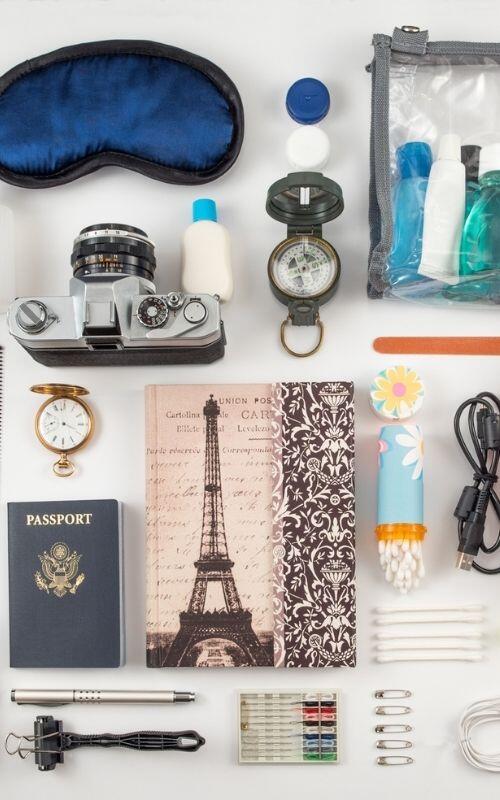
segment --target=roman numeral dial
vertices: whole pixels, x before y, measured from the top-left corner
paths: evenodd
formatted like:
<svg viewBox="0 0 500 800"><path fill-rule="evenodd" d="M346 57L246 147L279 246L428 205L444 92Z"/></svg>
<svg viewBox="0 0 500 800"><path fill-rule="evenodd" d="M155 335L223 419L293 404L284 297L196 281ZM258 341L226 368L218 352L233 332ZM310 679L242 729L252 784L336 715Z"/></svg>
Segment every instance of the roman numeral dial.
<svg viewBox="0 0 500 800"><path fill-rule="evenodd" d="M79 396L88 394L87 390L82 387L63 384L41 384L30 388L36 393L53 395L44 402L37 413L35 427L38 438L44 447L59 454L59 460L53 466L55 474L62 477L66 477L74 473L74 466L68 458L68 454L80 449L87 443L93 434L94 422L91 407Z"/></svg>
<svg viewBox="0 0 500 800"><path fill-rule="evenodd" d="M44 442L59 451L67 451L81 445L87 437L90 429L90 418L84 407L76 399L63 397L52 400L44 409L41 414L39 424L39 431Z"/></svg>

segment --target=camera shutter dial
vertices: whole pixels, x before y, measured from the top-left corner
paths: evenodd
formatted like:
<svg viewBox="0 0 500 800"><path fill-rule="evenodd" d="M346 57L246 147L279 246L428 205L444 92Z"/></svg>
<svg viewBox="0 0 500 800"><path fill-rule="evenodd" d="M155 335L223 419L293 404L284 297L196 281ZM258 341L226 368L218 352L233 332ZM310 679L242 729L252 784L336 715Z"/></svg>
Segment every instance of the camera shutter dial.
<svg viewBox="0 0 500 800"><path fill-rule="evenodd" d="M46 306L38 300L28 300L20 304L16 313L16 320L19 327L27 333L36 334L40 333L46 329L53 320L49 314Z"/></svg>
<svg viewBox="0 0 500 800"><path fill-rule="evenodd" d="M168 318L169 308L164 298L156 297L148 297L141 301L137 310L137 318L142 325L149 328L157 328L162 326Z"/></svg>

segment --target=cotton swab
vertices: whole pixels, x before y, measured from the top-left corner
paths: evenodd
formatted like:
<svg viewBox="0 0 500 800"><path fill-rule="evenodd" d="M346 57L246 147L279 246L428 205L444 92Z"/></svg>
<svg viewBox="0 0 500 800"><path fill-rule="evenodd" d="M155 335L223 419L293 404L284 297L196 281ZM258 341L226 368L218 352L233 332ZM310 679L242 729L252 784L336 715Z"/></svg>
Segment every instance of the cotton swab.
<svg viewBox="0 0 500 800"><path fill-rule="evenodd" d="M374 656L377 663L383 663L413 661L463 661L478 662L483 660L483 652L475 652L457 651L453 652L431 651L426 652L405 652L389 654L382 654Z"/></svg>
<svg viewBox="0 0 500 800"><path fill-rule="evenodd" d="M456 639L444 642L429 639L425 639L415 642L408 642L406 638L402 638L391 642L387 642L377 643L375 648L376 652L400 651L427 650L467 650L479 652L483 649L482 643L475 641L464 641L460 639Z"/></svg>
<svg viewBox="0 0 500 800"><path fill-rule="evenodd" d="M373 611L376 614L413 613L448 612L483 612L485 607L483 604L465 604L467 605L417 606L379 606L374 608Z"/></svg>
<svg viewBox="0 0 500 800"><path fill-rule="evenodd" d="M378 640L399 640L403 639L407 640L434 639L439 639L444 640L461 638L459 639L481 640L485 634L479 630L478 631L450 633L416 633L406 634L391 632L383 632L379 631L374 634L374 638Z"/></svg>
<svg viewBox="0 0 500 800"><path fill-rule="evenodd" d="M480 623L484 621L483 615L479 613L471 613L461 613L456 615L443 613L435 614L431 613L427 615L424 613L401 613L393 616L387 615L378 616L374 620L374 624L383 626L405 624L425 624L448 623Z"/></svg>
<svg viewBox="0 0 500 800"><path fill-rule="evenodd" d="M378 541L379 560L386 579L390 583L404 595L412 588L417 588L421 580L425 575L421 541L410 542L402 539L389 539Z"/></svg>

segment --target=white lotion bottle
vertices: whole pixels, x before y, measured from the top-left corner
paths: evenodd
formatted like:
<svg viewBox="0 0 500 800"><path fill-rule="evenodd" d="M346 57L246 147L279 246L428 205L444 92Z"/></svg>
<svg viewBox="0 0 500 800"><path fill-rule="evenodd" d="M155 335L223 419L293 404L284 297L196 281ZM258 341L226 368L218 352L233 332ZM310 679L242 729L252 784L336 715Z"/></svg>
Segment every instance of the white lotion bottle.
<svg viewBox="0 0 500 800"><path fill-rule="evenodd" d="M196 294L206 293L212 295L218 295L222 302L230 300L233 292L233 280L231 264L230 239L227 229L217 221L217 211L215 201L208 199L196 199L193 204L193 222L185 231L182 244L182 287L185 292Z"/></svg>
<svg viewBox="0 0 500 800"><path fill-rule="evenodd" d="M432 164L425 198L421 260L418 273L427 277L451 284L457 283L459 279L459 267L460 245L465 213L466 186L465 167L461 161L461 140L457 134L446 134L441 137L436 161Z"/></svg>
<svg viewBox="0 0 500 800"><path fill-rule="evenodd" d="M15 297L15 274L14 251L14 218L12 210L6 206L0 205L0 240L1 244L0 269L0 314L5 313L9 305Z"/></svg>

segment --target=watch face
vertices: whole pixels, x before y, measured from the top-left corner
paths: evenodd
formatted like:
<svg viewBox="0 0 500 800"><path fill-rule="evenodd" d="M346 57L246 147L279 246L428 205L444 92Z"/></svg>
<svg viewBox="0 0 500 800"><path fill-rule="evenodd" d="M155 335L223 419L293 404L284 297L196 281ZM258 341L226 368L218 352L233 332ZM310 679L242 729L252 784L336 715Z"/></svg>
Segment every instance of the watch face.
<svg viewBox="0 0 500 800"><path fill-rule="evenodd" d="M339 273L339 261L336 253L329 243L316 237L306 236L297 236L284 241L274 250L269 263L269 278L282 293L293 298L316 298L327 292L337 280Z"/></svg>
<svg viewBox="0 0 500 800"><path fill-rule="evenodd" d="M43 443L49 448L58 452L74 450L81 446L89 436L91 429L91 417L86 407L78 400L67 397L56 397L48 402L41 410L37 422L37 431Z"/></svg>

